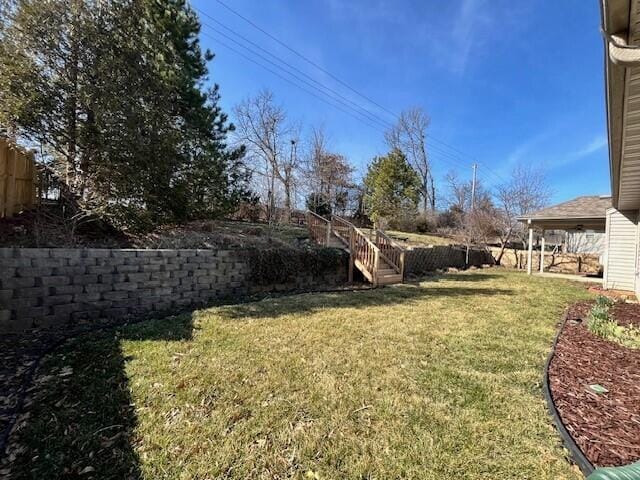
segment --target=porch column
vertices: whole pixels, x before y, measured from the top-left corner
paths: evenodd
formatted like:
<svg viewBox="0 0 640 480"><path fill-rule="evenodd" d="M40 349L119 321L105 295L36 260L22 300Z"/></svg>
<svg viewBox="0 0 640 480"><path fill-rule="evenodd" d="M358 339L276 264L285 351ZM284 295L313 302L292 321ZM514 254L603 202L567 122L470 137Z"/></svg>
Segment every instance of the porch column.
<svg viewBox="0 0 640 480"><path fill-rule="evenodd" d="M531 220L530 219L528 220L529 230L528 251L527 270L527 274L530 275L532 274L532 262L533 240L533 228L531 224Z"/></svg>
<svg viewBox="0 0 640 480"><path fill-rule="evenodd" d="M540 263L540 273L544 273L544 264L545 244L545 239L544 235L545 231L543 229L542 232L541 244Z"/></svg>

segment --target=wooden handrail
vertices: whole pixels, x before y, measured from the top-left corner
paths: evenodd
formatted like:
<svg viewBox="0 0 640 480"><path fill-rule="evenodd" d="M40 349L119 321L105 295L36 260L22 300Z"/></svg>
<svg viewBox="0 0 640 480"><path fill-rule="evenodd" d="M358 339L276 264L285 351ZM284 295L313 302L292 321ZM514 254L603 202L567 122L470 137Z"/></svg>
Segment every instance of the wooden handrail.
<svg viewBox="0 0 640 480"><path fill-rule="evenodd" d="M350 251L353 261L358 263L367 271L374 286L376 286L378 281L378 276L377 274L379 267L381 252L379 248L358 228L350 222L336 215L332 215L332 220L335 235L344 237L348 234L348 242Z"/></svg>
<svg viewBox="0 0 640 480"><path fill-rule="evenodd" d="M311 211L308 211L307 223L311 238L318 243L324 246L329 246L331 237L331 221Z"/></svg>
<svg viewBox="0 0 640 480"><path fill-rule="evenodd" d="M403 277L405 260L405 250L383 232L378 230L375 231L375 241L369 238L365 233L350 222L336 215L332 215L330 220L308 211L308 224L311 237L320 244L326 246L330 245L332 234L346 246L348 247L350 255L350 271L349 278L352 279L352 270L354 263L376 287L379 280L379 273L382 260Z"/></svg>
<svg viewBox="0 0 640 480"><path fill-rule="evenodd" d="M377 234L378 234L383 237L387 240L394 246L401 249L404 249L404 246L400 244L394 239L381 230L376 230Z"/></svg>
<svg viewBox="0 0 640 480"><path fill-rule="evenodd" d="M382 231L376 230L375 242L380 250L383 257L394 269L397 273L404 274L404 268L405 250L401 247Z"/></svg>
<svg viewBox="0 0 640 480"><path fill-rule="evenodd" d="M380 250L373 241L371 241L363 231L350 222L336 215L332 215L332 220L336 220L340 223L342 223L346 225L356 233L360 236L362 236L365 240L371 244L371 248L376 250Z"/></svg>

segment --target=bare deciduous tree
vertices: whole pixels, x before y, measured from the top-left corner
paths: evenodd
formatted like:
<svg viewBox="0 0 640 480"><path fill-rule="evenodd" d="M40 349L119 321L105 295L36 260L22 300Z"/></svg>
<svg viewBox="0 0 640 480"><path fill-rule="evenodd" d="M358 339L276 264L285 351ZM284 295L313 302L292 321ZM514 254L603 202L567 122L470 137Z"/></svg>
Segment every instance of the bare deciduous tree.
<svg viewBox="0 0 640 480"><path fill-rule="evenodd" d="M397 148L405 154L409 162L420 178L420 192L424 211L435 211L436 205L436 196L435 185L430 162L426 146L426 132L431 120L422 109L417 107L403 111L398 118L398 123L385 133L385 138L391 149Z"/></svg>
<svg viewBox="0 0 640 480"><path fill-rule="evenodd" d="M517 219L519 217L542 208L547 204L552 192L548 185L547 179L544 170L528 165L519 165L513 169L508 181L498 186L496 195L502 214L498 217L501 248L495 263L500 264L505 249L512 238L516 237L525 242L524 229Z"/></svg>
<svg viewBox="0 0 640 480"><path fill-rule="evenodd" d="M330 152L328 148L328 141L327 136L322 128L312 129L310 144L310 150L307 162L306 175L311 198L321 199L329 204L332 211L339 211L343 213L347 206L349 192L353 186L352 181L353 168L345 157L339 154Z"/></svg>
<svg viewBox="0 0 640 480"><path fill-rule="evenodd" d="M254 162L254 172L260 174L267 180L267 191L268 216L271 221L275 210L277 181L284 191L284 207L288 212L293 207L292 203L298 166L297 146L299 138L298 128L288 121L286 113L282 107L276 104L273 93L268 90L263 90L254 97L248 98L235 107L234 111L238 140L247 146L249 160Z"/></svg>
<svg viewBox="0 0 640 480"><path fill-rule="evenodd" d="M446 176L450 192L449 204L451 214L455 216L457 234L463 237L466 244L487 244L496 236L498 227L497 219L501 215L494 203L491 193L486 189L480 180L476 180L475 191L475 201L472 202L472 192L473 188L471 180L461 181L453 171Z"/></svg>
<svg viewBox="0 0 640 480"><path fill-rule="evenodd" d="M466 211L470 209L471 201L471 195L472 187L470 181L461 181L458 176L454 171L450 171L445 178L449 191L449 195L448 202L450 207L457 211L462 212Z"/></svg>

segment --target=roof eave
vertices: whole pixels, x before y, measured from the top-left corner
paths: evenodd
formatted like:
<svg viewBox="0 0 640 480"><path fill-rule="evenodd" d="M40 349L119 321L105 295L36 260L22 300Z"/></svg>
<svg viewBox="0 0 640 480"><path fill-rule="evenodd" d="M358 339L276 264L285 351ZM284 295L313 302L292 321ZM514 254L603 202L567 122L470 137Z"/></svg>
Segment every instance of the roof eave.
<svg viewBox="0 0 640 480"><path fill-rule="evenodd" d="M606 221L606 215L601 216L582 216L560 217L516 217L517 221L523 222L534 221L561 221L568 222L576 220L580 221L591 220L597 221L599 220Z"/></svg>
<svg viewBox="0 0 640 480"><path fill-rule="evenodd" d="M604 52L606 96L606 110L609 152L610 176L613 207L617 207L619 202L619 192L622 151L623 126L622 122L624 110L625 80L625 68L613 62L609 54L609 44L605 37L604 41ZM629 27L630 12L631 4L630 0L601 0L601 24L604 31L612 35L627 31Z"/></svg>

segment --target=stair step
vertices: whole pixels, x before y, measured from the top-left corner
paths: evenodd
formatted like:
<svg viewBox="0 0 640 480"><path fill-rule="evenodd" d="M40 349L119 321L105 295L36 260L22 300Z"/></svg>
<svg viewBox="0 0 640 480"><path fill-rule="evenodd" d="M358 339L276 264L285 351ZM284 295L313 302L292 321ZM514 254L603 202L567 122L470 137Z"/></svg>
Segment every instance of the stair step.
<svg viewBox="0 0 640 480"><path fill-rule="evenodd" d="M381 275L396 275L398 274L395 269L391 268L379 268L378 270L378 274Z"/></svg>
<svg viewBox="0 0 640 480"><path fill-rule="evenodd" d="M378 276L378 284L381 285L388 285L393 284L402 283L402 276L399 274L396 274L392 275L386 275Z"/></svg>

